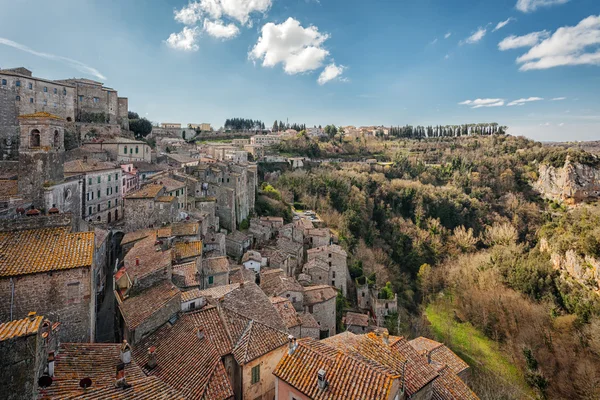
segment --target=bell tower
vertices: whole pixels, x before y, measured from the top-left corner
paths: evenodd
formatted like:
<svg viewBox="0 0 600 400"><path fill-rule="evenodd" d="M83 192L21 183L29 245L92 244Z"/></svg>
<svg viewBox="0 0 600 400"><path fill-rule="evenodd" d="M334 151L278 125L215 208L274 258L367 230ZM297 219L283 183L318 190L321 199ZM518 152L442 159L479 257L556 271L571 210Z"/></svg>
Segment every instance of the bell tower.
<svg viewBox="0 0 600 400"><path fill-rule="evenodd" d="M43 203L44 187L51 186L64 180L64 121L60 117L44 112L19 116L20 137L19 152L19 173L18 184L19 194L26 199L31 199L34 206L41 207Z"/></svg>

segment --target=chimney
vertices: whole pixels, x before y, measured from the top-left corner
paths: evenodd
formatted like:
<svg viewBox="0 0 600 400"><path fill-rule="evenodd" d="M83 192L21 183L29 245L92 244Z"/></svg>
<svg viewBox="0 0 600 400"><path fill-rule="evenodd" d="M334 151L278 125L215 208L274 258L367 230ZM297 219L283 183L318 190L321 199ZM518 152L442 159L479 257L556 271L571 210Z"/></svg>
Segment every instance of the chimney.
<svg viewBox="0 0 600 400"><path fill-rule="evenodd" d="M135 261L136 259L136 266L139 266L140 264L140 262L139 257L136 257Z"/></svg>
<svg viewBox="0 0 600 400"><path fill-rule="evenodd" d="M36 317L36 312L34 311L28 313L28 318L30 321L34 321Z"/></svg>
<svg viewBox="0 0 600 400"><path fill-rule="evenodd" d="M202 340L202 338L203 340L205 336L204 329L201 327L199 327L197 331L197 335L198 339Z"/></svg>
<svg viewBox="0 0 600 400"><path fill-rule="evenodd" d="M131 347L128 343L127 340L123 340L120 350L120 358L123 364L129 364L131 361Z"/></svg>
<svg viewBox="0 0 600 400"><path fill-rule="evenodd" d="M295 336L289 335L288 338L288 353L290 356L293 355L298 346Z"/></svg>
<svg viewBox="0 0 600 400"><path fill-rule="evenodd" d="M153 346L148 349L148 360L146 366L149 369L153 369L157 366L156 353L156 348L157 347Z"/></svg>
<svg viewBox="0 0 600 400"><path fill-rule="evenodd" d="M53 351L48 353L48 375L51 377L55 376L54 375L54 366L55 356Z"/></svg>
<svg viewBox="0 0 600 400"><path fill-rule="evenodd" d="M386 345L389 345L389 333L386 329L383 333L383 340Z"/></svg>
<svg viewBox="0 0 600 400"><path fill-rule="evenodd" d="M328 384L327 380L326 379L326 371L322 369L321 368L318 372L318 386L319 390L324 390L327 388Z"/></svg>
<svg viewBox="0 0 600 400"><path fill-rule="evenodd" d="M426 355L428 364L431 364L431 351L426 351Z"/></svg>
<svg viewBox="0 0 600 400"><path fill-rule="evenodd" d="M125 371L125 364L121 363L117 365L116 370L116 378L115 385L117 388L121 388L126 389L131 387L131 385L126 382Z"/></svg>

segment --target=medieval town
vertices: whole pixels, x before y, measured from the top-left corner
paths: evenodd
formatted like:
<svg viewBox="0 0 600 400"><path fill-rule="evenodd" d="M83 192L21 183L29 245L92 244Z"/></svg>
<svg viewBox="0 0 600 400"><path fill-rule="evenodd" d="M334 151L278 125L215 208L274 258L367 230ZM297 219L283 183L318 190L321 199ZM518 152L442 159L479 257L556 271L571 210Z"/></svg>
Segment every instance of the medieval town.
<svg viewBox="0 0 600 400"><path fill-rule="evenodd" d="M273 190L265 182L265 174L304 168L310 159L280 155L275 146L298 131L255 129L234 133L202 123L157 123L143 139L130 130L135 116L128 108L128 99L102 83L86 79L53 80L37 77L27 68L0 69L0 301L0 369L4 386L0 398L18 399L476 399L468 384L469 365L442 343L423 337L407 338L390 334L388 316L397 312L397 294L365 278L353 280L339 236L313 210L293 208L289 216L257 209L258 193ZM306 130L310 136L325 135L317 126Z"/></svg>

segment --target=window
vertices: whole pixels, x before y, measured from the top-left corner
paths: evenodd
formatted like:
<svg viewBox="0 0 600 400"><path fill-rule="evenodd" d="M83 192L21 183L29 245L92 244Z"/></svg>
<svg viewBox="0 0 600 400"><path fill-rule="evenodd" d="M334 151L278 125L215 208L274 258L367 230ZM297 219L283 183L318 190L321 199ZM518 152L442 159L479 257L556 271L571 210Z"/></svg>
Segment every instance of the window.
<svg viewBox="0 0 600 400"><path fill-rule="evenodd" d="M35 148L40 147L41 143L41 140L40 131L36 129L35 129L31 131L30 136L30 146L31 148Z"/></svg>
<svg viewBox="0 0 600 400"><path fill-rule="evenodd" d="M108 176L108 180L110 183L111 179L111 175Z"/></svg>
<svg viewBox="0 0 600 400"><path fill-rule="evenodd" d="M331 285L334 286L335 286L335 280L332 280L332 281Z"/></svg>
<svg viewBox="0 0 600 400"><path fill-rule="evenodd" d="M97 206L97 211L100 212L101 210L101 206L99 203Z"/></svg>
<svg viewBox="0 0 600 400"><path fill-rule="evenodd" d="M53 92L55 93L53 94L57 94L58 93L57 88L54 88Z"/></svg>
<svg viewBox="0 0 600 400"><path fill-rule="evenodd" d="M190 311L191 310L195 309L196 304L194 303L196 302L191 302L189 306Z"/></svg>
<svg viewBox="0 0 600 400"><path fill-rule="evenodd" d="M331 258L332 256L332 255L330 252L328 255L328 258Z"/></svg>
<svg viewBox="0 0 600 400"><path fill-rule="evenodd" d="M67 92L66 88L63 88L63 95L66 95L67 93Z"/></svg>
<svg viewBox="0 0 600 400"><path fill-rule="evenodd" d="M92 183L92 178L88 178L88 185L91 185Z"/></svg>
<svg viewBox="0 0 600 400"><path fill-rule="evenodd" d="M79 303L80 299L80 286L79 282L73 282L75 283L71 283L67 284L67 299L68 303Z"/></svg>
<svg viewBox="0 0 600 400"><path fill-rule="evenodd" d="M110 195L110 190L108 187L106 190L106 194L107 196Z"/></svg>
<svg viewBox="0 0 600 400"><path fill-rule="evenodd" d="M21 83L18 79L15 84L17 86L15 87L20 87L21 85Z"/></svg>
<svg viewBox="0 0 600 400"><path fill-rule="evenodd" d="M17 95L16 97L16 101L20 101L21 100L20 96Z"/></svg>
<svg viewBox="0 0 600 400"><path fill-rule="evenodd" d="M138 146L136 146L135 151L136 154L138 154Z"/></svg>
<svg viewBox="0 0 600 400"><path fill-rule="evenodd" d="M208 279L208 284L213 284L214 282L214 278L213 276L209 276Z"/></svg>
<svg viewBox="0 0 600 400"><path fill-rule="evenodd" d="M30 98L30 103L34 103L34 99L32 98Z"/></svg>
<svg viewBox="0 0 600 400"><path fill-rule="evenodd" d="M130 149L130 154L133 154L133 148Z"/></svg>
<svg viewBox="0 0 600 400"><path fill-rule="evenodd" d="M97 183L101 183L101 176L98 176L97 179Z"/></svg>
<svg viewBox="0 0 600 400"><path fill-rule="evenodd" d="M110 210L111 206L111 202L109 199L108 203L108 207Z"/></svg>
<svg viewBox="0 0 600 400"><path fill-rule="evenodd" d="M78 98L79 98L79 102L83 102L84 96L83 95L79 95Z"/></svg>
<svg viewBox="0 0 600 400"><path fill-rule="evenodd" d="M55 129L54 134L53 143L55 148L59 149L60 147L60 135L57 129L56 131Z"/></svg>
<svg viewBox="0 0 600 400"><path fill-rule="evenodd" d="M362 296L363 297L365 297L365 293L363 291Z"/></svg>
<svg viewBox="0 0 600 400"><path fill-rule="evenodd" d="M2 79L2 85L5 86L7 85L7 80L6 79Z"/></svg>
<svg viewBox="0 0 600 400"><path fill-rule="evenodd" d="M335 279L336 277L336 273L334 270L333 273L332 277Z"/></svg>
<svg viewBox="0 0 600 400"><path fill-rule="evenodd" d="M389 305L386 301L385 306L385 308L388 309L389 307Z"/></svg>
<svg viewBox="0 0 600 400"><path fill-rule="evenodd" d="M124 154L127 154L127 146L124 146Z"/></svg>
<svg viewBox="0 0 600 400"><path fill-rule="evenodd" d="M118 173L116 173L115 176L115 180L118 180Z"/></svg>
<svg viewBox="0 0 600 400"><path fill-rule="evenodd" d="M93 100L94 103L99 103L99 98L98 97L94 97Z"/></svg>
<svg viewBox="0 0 600 400"><path fill-rule="evenodd" d="M43 105L47 105L47 100L43 100Z"/></svg>
<svg viewBox="0 0 600 400"><path fill-rule="evenodd" d="M33 87L32 83L29 83L28 86L29 89L33 89Z"/></svg>
<svg viewBox="0 0 600 400"><path fill-rule="evenodd" d="M313 307L311 304L308 308L309 313L313 313Z"/></svg>
<svg viewBox="0 0 600 400"><path fill-rule="evenodd" d="M97 190L97 198L100 198L101 196L100 190Z"/></svg>
<svg viewBox="0 0 600 400"><path fill-rule="evenodd" d="M48 92L48 88L46 87L44 87L43 90L43 92Z"/></svg>
<svg viewBox="0 0 600 400"><path fill-rule="evenodd" d="M253 372L252 373L251 384L255 384L259 382L260 382L260 365L253 367L251 371Z"/></svg>
<svg viewBox="0 0 600 400"><path fill-rule="evenodd" d="M118 192L119 188L118 190L118 186L115 186L115 192Z"/></svg>
<svg viewBox="0 0 600 400"><path fill-rule="evenodd" d="M88 216L92 214L92 208L90 205L88 208Z"/></svg>

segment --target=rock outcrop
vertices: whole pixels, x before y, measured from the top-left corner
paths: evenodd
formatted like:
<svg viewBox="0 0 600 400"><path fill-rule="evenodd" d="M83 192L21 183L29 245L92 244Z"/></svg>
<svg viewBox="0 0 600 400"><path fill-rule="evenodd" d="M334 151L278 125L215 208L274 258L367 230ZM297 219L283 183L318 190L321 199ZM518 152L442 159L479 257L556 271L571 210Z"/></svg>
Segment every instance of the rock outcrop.
<svg viewBox="0 0 600 400"><path fill-rule="evenodd" d="M569 250L562 254L552 251L547 241L544 237L540 242L540 251L550 253L552 265L555 269L565 273L574 280L596 292L600 292L600 260L587 255L582 257L573 250Z"/></svg>
<svg viewBox="0 0 600 400"><path fill-rule="evenodd" d="M540 192L543 197L549 199L573 204L587 200L600 198L600 169L590 166L573 162L567 157L565 164L562 168L557 168L547 165L540 165L539 170L539 177L537 181L533 187Z"/></svg>

